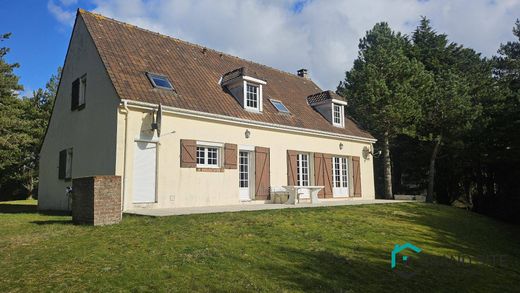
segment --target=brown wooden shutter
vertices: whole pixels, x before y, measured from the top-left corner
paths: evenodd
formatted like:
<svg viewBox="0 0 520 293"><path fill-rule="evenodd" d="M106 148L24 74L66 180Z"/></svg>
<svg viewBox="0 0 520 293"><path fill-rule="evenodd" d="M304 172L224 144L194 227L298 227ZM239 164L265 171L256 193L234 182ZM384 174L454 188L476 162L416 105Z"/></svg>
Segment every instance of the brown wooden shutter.
<svg viewBox="0 0 520 293"><path fill-rule="evenodd" d="M287 150L287 165L288 185L291 186L295 186L297 182L297 151Z"/></svg>
<svg viewBox="0 0 520 293"><path fill-rule="evenodd" d="M327 198L332 198L333 196L333 182L332 178L333 174L332 175L333 170L332 163L332 156L328 154L323 154L323 169L324 193L324 197Z"/></svg>
<svg viewBox="0 0 520 293"><path fill-rule="evenodd" d="M226 143L224 147L224 167L227 169L237 169L237 145L235 144L230 144Z"/></svg>
<svg viewBox="0 0 520 293"><path fill-rule="evenodd" d="M67 154L67 150L63 150L59 152L59 158L58 177L60 179L65 179L66 175Z"/></svg>
<svg viewBox="0 0 520 293"><path fill-rule="evenodd" d="M352 165L353 171L352 169L353 175L353 196L356 197L361 197L361 184L360 165L360 157L352 157Z"/></svg>
<svg viewBox="0 0 520 293"><path fill-rule="evenodd" d="M74 110L78 108L79 104L79 98L80 84L80 80L79 78L75 80L74 80L72 84L71 103L71 110Z"/></svg>
<svg viewBox="0 0 520 293"><path fill-rule="evenodd" d="M325 186L318 194L318 198L332 198L332 159L331 155L327 154L319 153L314 153L314 167L315 181L315 185L320 186Z"/></svg>
<svg viewBox="0 0 520 293"><path fill-rule="evenodd" d="M262 147L255 147L255 199L260 200L268 200L270 192L270 149Z"/></svg>
<svg viewBox="0 0 520 293"><path fill-rule="evenodd" d="M183 168L195 168L196 166L196 141L194 140L181 139L180 144L180 150L181 148L180 157L180 167Z"/></svg>
<svg viewBox="0 0 520 293"><path fill-rule="evenodd" d="M324 165L323 154L321 153L314 153L314 169L315 185L319 186L323 186L325 185L324 178ZM324 198L325 190L323 189L321 190L320 190L318 194L318 198Z"/></svg>

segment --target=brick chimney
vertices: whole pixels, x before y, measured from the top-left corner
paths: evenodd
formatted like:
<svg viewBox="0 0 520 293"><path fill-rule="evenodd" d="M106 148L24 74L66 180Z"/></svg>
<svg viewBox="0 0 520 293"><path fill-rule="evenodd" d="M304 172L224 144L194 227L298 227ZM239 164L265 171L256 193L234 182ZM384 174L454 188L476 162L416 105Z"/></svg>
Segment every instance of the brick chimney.
<svg viewBox="0 0 520 293"><path fill-rule="evenodd" d="M305 79L310 79L308 74L308 70L306 69L301 69L297 71L297 75L300 77L307 78Z"/></svg>

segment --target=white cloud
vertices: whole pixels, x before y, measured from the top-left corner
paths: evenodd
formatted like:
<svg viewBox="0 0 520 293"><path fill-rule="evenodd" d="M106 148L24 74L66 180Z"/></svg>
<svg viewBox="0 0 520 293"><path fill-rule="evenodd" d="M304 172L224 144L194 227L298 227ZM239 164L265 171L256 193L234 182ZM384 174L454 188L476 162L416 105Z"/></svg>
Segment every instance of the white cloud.
<svg viewBox="0 0 520 293"><path fill-rule="evenodd" d="M520 9L520 0L491 1L487 0L440 0L434 1L390 0L347 0L307 1L299 14L292 10L297 0L230 0L223 1L203 0L197 1L175 0L92 0L96 12L155 31L196 43L291 72L303 67L308 68L313 79L325 89L334 89L343 77L346 69L350 68L357 55L358 40L378 21L387 21L394 29L410 35L422 15L429 17L436 30L447 34L451 40L473 48L487 56L494 54L498 48L499 43L512 39L511 29ZM69 13L56 9L55 15L61 22L71 22ZM49 1L49 11L55 2Z"/></svg>
<svg viewBox="0 0 520 293"><path fill-rule="evenodd" d="M54 0L49 0L47 3L47 8L52 15L61 23L68 26L72 26L74 22L75 14L74 10L70 10L62 6L67 5L75 4L77 1L71 0L60 0L58 4Z"/></svg>

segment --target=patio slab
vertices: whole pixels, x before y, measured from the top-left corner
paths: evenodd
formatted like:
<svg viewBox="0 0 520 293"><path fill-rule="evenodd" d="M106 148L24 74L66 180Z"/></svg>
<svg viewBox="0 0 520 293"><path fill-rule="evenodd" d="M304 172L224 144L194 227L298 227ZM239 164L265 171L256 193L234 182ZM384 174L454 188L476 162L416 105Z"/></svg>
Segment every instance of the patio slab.
<svg viewBox="0 0 520 293"><path fill-rule="evenodd" d="M416 201L404 200L390 200L376 199L374 200L344 200L322 201L316 204L304 203L294 205L284 204L273 204L269 203L265 204L255 204L247 203L232 205L213 206L203 207L190 207L168 208L158 208L154 209L150 208L143 208L128 210L123 213L130 214L159 217L166 216L200 214L232 212L250 211L269 210L295 208L309 208L335 206L355 205L374 204L386 204L410 202L414 202Z"/></svg>

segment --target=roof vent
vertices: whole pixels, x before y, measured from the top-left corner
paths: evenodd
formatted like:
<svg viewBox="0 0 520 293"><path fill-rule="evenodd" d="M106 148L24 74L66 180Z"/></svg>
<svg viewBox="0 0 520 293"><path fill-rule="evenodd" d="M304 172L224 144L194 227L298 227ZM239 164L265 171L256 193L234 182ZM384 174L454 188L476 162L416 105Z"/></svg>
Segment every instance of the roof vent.
<svg viewBox="0 0 520 293"><path fill-rule="evenodd" d="M306 69L301 69L297 71L297 75L300 77L302 77L308 79L309 79L308 72L308 70Z"/></svg>

